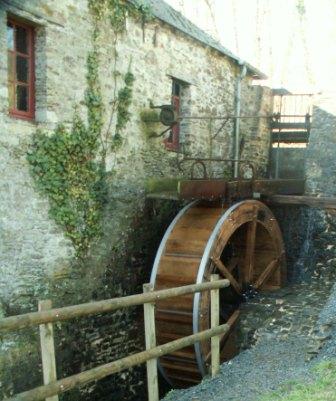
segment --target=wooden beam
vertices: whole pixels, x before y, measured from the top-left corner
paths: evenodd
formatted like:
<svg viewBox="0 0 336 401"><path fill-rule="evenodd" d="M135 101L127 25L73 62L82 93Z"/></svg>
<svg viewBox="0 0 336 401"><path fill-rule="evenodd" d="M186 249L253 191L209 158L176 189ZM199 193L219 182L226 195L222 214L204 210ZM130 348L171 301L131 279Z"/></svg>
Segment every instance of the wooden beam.
<svg viewBox="0 0 336 401"><path fill-rule="evenodd" d="M266 196L278 194L289 195L296 195L304 193L305 180L295 179L245 179L229 181L218 179L205 179L201 180L195 179L193 180L181 180L169 182L169 180L167 185L154 185L149 185L146 197L151 199L186 200L200 199L211 200L221 199L227 202L230 202L235 199L245 199L252 198L255 193Z"/></svg>
<svg viewBox="0 0 336 401"><path fill-rule="evenodd" d="M318 197L302 195L303 196L285 195L274 195L268 197L265 199L267 203L285 205L302 205L316 208L329 209L336 209L336 197Z"/></svg>
<svg viewBox="0 0 336 401"><path fill-rule="evenodd" d="M34 312L0 319L0 331L10 331L52 322L65 321L84 316L110 312L117 309L140 305L149 302L159 301L164 299L210 290L214 288L224 288L230 285L229 280L221 280L213 283L208 282L166 289L143 294L139 294L118 298L114 298L97 302L93 302L61 308L52 309L47 311Z"/></svg>
<svg viewBox="0 0 336 401"><path fill-rule="evenodd" d="M233 199L241 199L252 198L256 194L267 196L278 194L291 195L296 194L296 195L304 193L305 185L305 180L293 179L256 179L254 180L245 180L231 181L227 182L226 200L230 201Z"/></svg>
<svg viewBox="0 0 336 401"><path fill-rule="evenodd" d="M220 365L220 336L213 336L211 339L211 372L212 378L219 373ZM211 302L210 306L211 310L211 328L219 327L219 318L220 306L219 289L214 289L210 291ZM211 282L219 281L219 275L215 274L211 274Z"/></svg>
<svg viewBox="0 0 336 401"><path fill-rule="evenodd" d="M251 283L254 269L255 253L256 230L257 226L257 212L255 208L253 214L253 219L248 224L246 236L246 249L244 265L244 270L243 268L244 276L243 281L248 284Z"/></svg>
<svg viewBox="0 0 336 401"><path fill-rule="evenodd" d="M232 330L240 314L240 312L239 310L235 310L234 312L227 321L226 324L230 327L228 331L222 334L220 338L220 344L222 345ZM210 359L211 357L211 350L206 356L205 360L206 364ZM222 359L222 354L221 357Z"/></svg>
<svg viewBox="0 0 336 401"><path fill-rule="evenodd" d="M178 192L181 198L190 200L195 199L216 199L225 197L227 181L219 179L209 179L205 180L183 180L179 181L178 188Z"/></svg>
<svg viewBox="0 0 336 401"><path fill-rule="evenodd" d="M155 317L155 303L145 303L144 306L144 318L145 338L145 342L146 350L156 347ZM157 372L157 359L151 359L146 362L147 374L148 401L159 401L158 373ZM144 293L153 292L153 284L144 284L143 289Z"/></svg>
<svg viewBox="0 0 336 401"><path fill-rule="evenodd" d="M299 195L304 193L305 187L305 180L295 179L258 179L253 182L253 192L258 193L262 195L269 196L277 194L286 195Z"/></svg>
<svg viewBox="0 0 336 401"><path fill-rule="evenodd" d="M39 326L40 335L41 353L42 360L43 380L44 384L46 385L57 380L56 367L56 363L54 341L53 326L51 322L47 324L43 324ZM44 301L39 301L38 306L39 311L49 310L52 308L52 304L51 300L42 300ZM46 398L46 401L59 401L58 395L54 395L54 396Z"/></svg>
<svg viewBox="0 0 336 401"><path fill-rule="evenodd" d="M230 283L235 290L240 294L241 292L241 287L240 285L233 276L223 263L219 258L211 258L218 269L222 276L229 280Z"/></svg>
<svg viewBox="0 0 336 401"><path fill-rule="evenodd" d="M229 271L231 274L233 270L238 267L239 258L237 257L232 257L229 261L226 266L228 271Z"/></svg>
<svg viewBox="0 0 336 401"><path fill-rule="evenodd" d="M221 344L223 344L232 331L240 315L240 311L239 310L235 310L226 323L227 324L231 327L230 328L227 332L222 335L221 340ZM224 346L222 349L221 355L221 359L222 359L224 355L222 355L225 350Z"/></svg>
<svg viewBox="0 0 336 401"><path fill-rule="evenodd" d="M19 394L5 401L35 401L42 400L49 397L66 392L74 388L106 377L113 374L146 362L151 359L158 358L189 346L195 343L207 340L214 336L220 335L228 331L231 326L225 324L182 338L130 356L106 364L57 381ZM212 282L213 286L219 282Z"/></svg>
<svg viewBox="0 0 336 401"><path fill-rule="evenodd" d="M253 286L255 289L259 289L268 279L274 271L276 268L279 262L279 258L272 260L261 274L253 285Z"/></svg>

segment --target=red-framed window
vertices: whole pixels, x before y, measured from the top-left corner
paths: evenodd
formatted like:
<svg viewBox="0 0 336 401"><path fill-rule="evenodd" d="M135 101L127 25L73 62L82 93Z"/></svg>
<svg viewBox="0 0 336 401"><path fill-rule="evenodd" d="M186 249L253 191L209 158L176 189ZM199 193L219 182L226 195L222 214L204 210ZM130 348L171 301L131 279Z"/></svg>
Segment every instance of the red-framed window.
<svg viewBox="0 0 336 401"><path fill-rule="evenodd" d="M171 150L178 150L179 148L180 127L180 123L179 122L173 126L169 133L169 134L168 138L164 141L166 149ZM177 115L180 115L181 98L182 88L182 83L175 79L173 79L172 84L172 105L174 109L177 113Z"/></svg>
<svg viewBox="0 0 336 401"><path fill-rule="evenodd" d="M34 28L28 25L15 20L9 19L7 23L7 40L8 62L8 82L9 104L9 115L26 119L34 119L35 111L34 58Z"/></svg>

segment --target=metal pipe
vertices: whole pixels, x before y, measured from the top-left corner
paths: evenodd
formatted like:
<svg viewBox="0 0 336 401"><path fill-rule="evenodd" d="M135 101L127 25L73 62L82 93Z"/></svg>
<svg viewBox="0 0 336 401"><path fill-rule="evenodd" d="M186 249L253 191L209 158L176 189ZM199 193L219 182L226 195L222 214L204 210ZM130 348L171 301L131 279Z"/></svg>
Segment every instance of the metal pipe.
<svg viewBox="0 0 336 401"><path fill-rule="evenodd" d="M242 66L240 74L237 78L236 89L236 95L235 114L238 118L237 117L235 121L234 142L234 159L239 160L240 156L239 152L240 144L240 125L241 103L241 87L242 81L246 75L247 69L245 63L242 63L241 66ZM234 178L237 178L239 174L239 163L238 161L234 163Z"/></svg>
<svg viewBox="0 0 336 401"><path fill-rule="evenodd" d="M180 116L177 121L186 120L215 120L236 119L250 119L263 118L267 119L272 118L276 115L272 114L269 114L271 115L245 115L247 116L241 115L240 116L234 115L226 115L218 117L214 116ZM307 114L298 115L294 115L290 114L292 115L281 115L281 117L300 117L304 118Z"/></svg>

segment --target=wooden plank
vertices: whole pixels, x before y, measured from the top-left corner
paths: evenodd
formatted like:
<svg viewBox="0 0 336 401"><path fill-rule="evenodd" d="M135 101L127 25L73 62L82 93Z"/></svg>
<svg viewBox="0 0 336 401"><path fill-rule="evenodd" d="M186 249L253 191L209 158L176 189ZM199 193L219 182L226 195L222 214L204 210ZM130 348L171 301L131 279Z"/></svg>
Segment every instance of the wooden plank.
<svg viewBox="0 0 336 401"><path fill-rule="evenodd" d="M233 199L241 199L252 198L253 194L253 181L251 180L238 180L234 181L229 181L227 184L226 200L230 203L231 203Z"/></svg>
<svg viewBox="0 0 336 401"><path fill-rule="evenodd" d="M305 189L305 180L293 179L258 179L254 180L250 180L230 181L227 184L227 196L226 200L229 201L233 199L237 199L252 198L256 192L262 195L273 195L277 194L292 195L297 194L295 195L303 194Z"/></svg>
<svg viewBox="0 0 336 401"><path fill-rule="evenodd" d="M204 236L203 240L199 238L195 238L191 236L183 238L175 239L168 238L166 245L165 252L168 254L190 254L194 256L202 257L207 241Z"/></svg>
<svg viewBox="0 0 336 401"><path fill-rule="evenodd" d="M226 323L227 324L230 326L230 329L225 333L220 336L220 347L224 343L227 338L232 331L233 328L239 317L240 313L240 311L239 310L235 310ZM208 362L209 361L211 356L211 352L209 352L206 357L204 362ZM221 352L220 358L222 361L222 350Z"/></svg>
<svg viewBox="0 0 336 401"><path fill-rule="evenodd" d="M145 339L146 351L156 346L155 319L155 303L144 303L144 317ZM148 397L148 401L159 401L158 375L157 370L157 359L151 359L146 362L147 372L147 381ZM153 284L143 284L143 293L153 292Z"/></svg>
<svg viewBox="0 0 336 401"><path fill-rule="evenodd" d="M269 278L276 268L279 262L279 258L272 260L267 266L253 285L253 286L255 289L259 289Z"/></svg>
<svg viewBox="0 0 336 401"><path fill-rule="evenodd" d="M240 285L233 276L223 263L219 258L212 258L213 261L220 272L222 276L229 280L230 283L239 294L241 293L241 287Z"/></svg>
<svg viewBox="0 0 336 401"><path fill-rule="evenodd" d="M53 327L52 323L47 323L39 326L40 337L41 355L42 359L43 381L45 385L49 384L57 380L54 340ZM52 308L52 304L51 300L43 300L38 302L38 310L41 311L49 310ZM46 398L46 401L58 401L58 395L54 395Z"/></svg>
<svg viewBox="0 0 336 401"><path fill-rule="evenodd" d="M299 132L301 131L288 131L286 132L279 132L281 133L273 132L272 135L272 142L275 143L279 142L288 143L307 143L309 140L309 133L305 131Z"/></svg>
<svg viewBox="0 0 336 401"><path fill-rule="evenodd" d="M211 338L211 372L212 378L219 373L220 365L220 336L215 336ZM211 329L219 326L220 303L219 296L219 290L217 289L212 290L210 295L211 299ZM215 274L211 274L211 282L219 281L219 275Z"/></svg>
<svg viewBox="0 0 336 401"><path fill-rule="evenodd" d="M179 200L184 199L188 200L193 199L205 199L209 200L224 199L227 203L235 199L243 199L252 198L254 193L259 193L262 195L274 195L278 194L285 195L296 195L303 194L305 181L297 179L258 179L254 180L246 179L229 181L221 180L188 180L179 182L179 192L164 191L146 194L146 197L154 199L162 199Z"/></svg>
<svg viewBox="0 0 336 401"><path fill-rule="evenodd" d="M183 295L192 294L196 292L205 291L215 288L224 288L230 285L229 280L221 280L215 283L207 282L191 285L150 292L151 293L140 294L94 302L87 303L60 308L57 308L46 311L34 312L0 319L0 331L11 331L22 328L34 326L45 323L70 320L78 317L87 316L93 314L105 313L122 308L140 305L149 302L157 301Z"/></svg>
<svg viewBox="0 0 336 401"><path fill-rule="evenodd" d="M232 257L227 264L227 269L231 274L233 270L238 267L239 258L237 257Z"/></svg>
<svg viewBox="0 0 336 401"><path fill-rule="evenodd" d="M243 274L244 274L243 281L248 284L251 283L254 269L255 253L256 230L257 226L257 211L258 210L254 209L253 214L253 219L249 222L247 226L246 241L246 245L244 265Z"/></svg>
<svg viewBox="0 0 336 401"><path fill-rule="evenodd" d="M272 124L272 128L277 129L307 129L309 126L309 124L297 122L273 122Z"/></svg>
<svg viewBox="0 0 336 401"><path fill-rule="evenodd" d="M42 400L48 397L68 391L76 387L98 380L102 379L110 375L146 362L151 359L161 357L165 355L192 345L195 343L207 340L214 336L220 335L228 331L231 326L224 324L166 344L160 345L156 347L100 366L74 375L57 381L19 394L5 401L35 401ZM216 288L222 280L219 282L208 283ZM151 294L155 294L154 290Z"/></svg>
<svg viewBox="0 0 336 401"><path fill-rule="evenodd" d="M305 180L295 179L260 179L254 181L253 186L253 192L259 193L262 195L273 195L277 194L286 195L299 195L304 193L305 187Z"/></svg>
<svg viewBox="0 0 336 401"><path fill-rule="evenodd" d="M216 199L224 197L226 192L226 185L227 181L219 179L211 179L207 180L185 180L179 181L178 188L178 192L181 198L186 199L210 199Z"/></svg>
<svg viewBox="0 0 336 401"><path fill-rule="evenodd" d="M318 208L327 209L336 209L336 197L318 197L310 196L278 195L272 195L274 196L267 197L266 200L267 203L275 204L292 205L301 205Z"/></svg>

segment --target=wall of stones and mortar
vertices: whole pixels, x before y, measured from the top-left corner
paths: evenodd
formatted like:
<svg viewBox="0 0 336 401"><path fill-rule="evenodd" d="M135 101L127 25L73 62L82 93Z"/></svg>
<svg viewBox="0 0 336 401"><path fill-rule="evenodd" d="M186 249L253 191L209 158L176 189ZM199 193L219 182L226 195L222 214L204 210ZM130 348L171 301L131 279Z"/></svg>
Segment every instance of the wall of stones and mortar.
<svg viewBox="0 0 336 401"><path fill-rule="evenodd" d="M294 281L301 280L308 280L312 277L325 276L330 270L336 268L336 218L333 212L305 207L287 206L274 209L281 225L287 247L287 255L289 270L289 278ZM309 143L305 153L306 154L305 167L306 185L305 194L315 196L336 196L335 178L336 168L336 120L335 93L327 93L315 97L314 102L312 125Z"/></svg>
<svg viewBox="0 0 336 401"><path fill-rule="evenodd" d="M271 116L273 111L273 96L270 88L256 85L250 85L248 81L244 81L242 87L242 116L263 116L263 118L241 119L241 135L242 139L241 148L242 153L240 158L248 160L252 160L255 167L256 175L258 177L266 177L267 172L270 148L270 119L266 116Z"/></svg>
<svg viewBox="0 0 336 401"><path fill-rule="evenodd" d="M277 148L272 148L270 156L270 173L271 177L276 177L276 166L277 152L279 152L279 166L278 177L285 179L304 179L305 175L305 162L307 155L306 148L292 147L281 147Z"/></svg>
<svg viewBox="0 0 336 401"><path fill-rule="evenodd" d="M336 93L325 93L315 97L313 110L312 127L309 145L307 149L306 170L306 191L307 195L336 197L336 114L335 97ZM312 228L312 240L315 253L315 259L319 268L327 265L332 269L336 269L336 217L333 211L312 210L309 221Z"/></svg>
<svg viewBox="0 0 336 401"><path fill-rule="evenodd" d="M148 281L153 255L165 228L180 205L163 202L145 202L144 186L145 178L174 176L178 174L176 166L176 154L165 151L161 139L150 140L146 138L139 114L144 108L148 108L150 100L159 105L171 102L171 75L189 83L184 111L190 115L233 114L236 66L225 57L156 20L146 25L144 31L138 23L129 22L126 34L119 39L117 69L124 74L130 65L135 78L131 120L126 130L123 146L116 154L109 154L107 159L109 198L104 217L104 236L94 247L85 265L79 265L74 258L73 248L60 229L48 215L48 201L37 192L26 163L26 153L33 133L38 127L50 131L60 122L70 125L75 107L85 116L83 102L86 85L86 58L91 46L92 23L85 0L42 1L38 0L14 1L0 3L0 163L1 167L0 188L1 245L0 256L0 317L36 310L38 299L51 298L55 307L123 295L141 291L141 283ZM77 372L143 349L141 308L56 326L56 340L58 377ZM36 24L36 120L31 122L8 117L7 71L5 31L7 12ZM0 347L0 394L4 397L42 383L37 330L28 330L3 337ZM143 396L143 368L137 368L81 389L81 399L140 400ZM113 92L113 43L111 30L107 27L101 41L101 72L107 124L110 117L109 103ZM183 147L188 155L209 156L208 123L191 121L182 129ZM232 157L232 126L230 122L214 143L214 156ZM266 144L266 132L258 133L254 127L255 145L243 154L252 157L265 168L267 160L264 156L267 151L258 149ZM79 399L77 391L64 395L63 399ZM251 91L245 107L253 107L255 101Z"/></svg>

